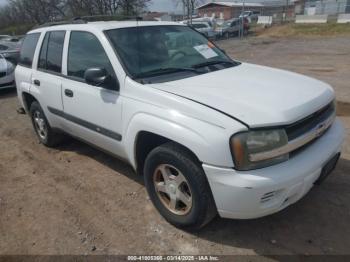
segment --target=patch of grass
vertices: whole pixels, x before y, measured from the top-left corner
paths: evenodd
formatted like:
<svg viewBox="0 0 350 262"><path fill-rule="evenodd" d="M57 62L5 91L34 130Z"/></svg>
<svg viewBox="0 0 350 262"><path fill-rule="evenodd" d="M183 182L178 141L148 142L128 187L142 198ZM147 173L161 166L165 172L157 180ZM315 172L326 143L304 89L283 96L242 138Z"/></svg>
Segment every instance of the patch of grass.
<svg viewBox="0 0 350 262"><path fill-rule="evenodd" d="M261 36L279 37L294 36L333 36L346 35L350 35L350 24L339 24L335 23L319 24L299 24L289 23L291 24L279 25L275 25L271 27L264 30L259 30L258 35Z"/></svg>

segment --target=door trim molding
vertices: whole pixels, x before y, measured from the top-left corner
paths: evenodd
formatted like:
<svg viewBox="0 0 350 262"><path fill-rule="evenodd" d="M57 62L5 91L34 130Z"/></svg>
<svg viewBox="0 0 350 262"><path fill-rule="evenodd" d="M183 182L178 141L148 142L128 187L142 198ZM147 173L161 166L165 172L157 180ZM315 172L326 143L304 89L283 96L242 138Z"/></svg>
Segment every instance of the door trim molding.
<svg viewBox="0 0 350 262"><path fill-rule="evenodd" d="M122 135L113 131L99 126L87 121L74 116L66 113L64 111L56 109L51 107L47 107L50 113L56 115L76 124L86 128L90 130L100 134L106 136L115 140L120 141L122 140Z"/></svg>

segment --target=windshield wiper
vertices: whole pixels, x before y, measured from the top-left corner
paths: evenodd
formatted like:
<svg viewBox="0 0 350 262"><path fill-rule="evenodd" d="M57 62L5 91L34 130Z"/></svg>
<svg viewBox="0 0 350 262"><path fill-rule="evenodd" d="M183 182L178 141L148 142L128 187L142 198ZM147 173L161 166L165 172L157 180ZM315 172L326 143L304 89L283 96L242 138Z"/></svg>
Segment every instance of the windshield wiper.
<svg viewBox="0 0 350 262"><path fill-rule="evenodd" d="M221 60L217 60L215 61L210 61L194 65L191 67L195 69L208 66L212 65L221 64L228 64L234 66L239 64L232 61L225 61Z"/></svg>
<svg viewBox="0 0 350 262"><path fill-rule="evenodd" d="M201 72L194 68L184 68L171 67L167 68L161 68L138 74L135 78L140 78L156 76L165 74L169 74L179 72L184 72L188 71L189 72L193 72L197 74L201 73Z"/></svg>

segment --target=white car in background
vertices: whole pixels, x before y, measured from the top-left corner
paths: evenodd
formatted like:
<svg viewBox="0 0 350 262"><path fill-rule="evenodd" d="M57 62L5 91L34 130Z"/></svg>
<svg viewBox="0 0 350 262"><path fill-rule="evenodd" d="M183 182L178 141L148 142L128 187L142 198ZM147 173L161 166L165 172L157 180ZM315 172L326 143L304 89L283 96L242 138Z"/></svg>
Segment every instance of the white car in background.
<svg viewBox="0 0 350 262"><path fill-rule="evenodd" d="M217 23L218 20L213 18L205 17L203 18L195 18L190 21L191 20L186 20L179 22L182 24L188 25L190 26L197 31L209 38L215 38L217 34L217 33L215 30L218 24Z"/></svg>
<svg viewBox="0 0 350 262"><path fill-rule="evenodd" d="M216 32L213 27L211 23L209 22L193 22L191 26L193 28L197 31L203 34L207 37L210 38L214 38L216 36Z"/></svg>
<svg viewBox="0 0 350 262"><path fill-rule="evenodd" d="M249 23L256 22L257 22L258 18L258 17L260 14L260 12L258 11L244 11L244 12L240 14L239 18L242 18L243 17L248 19Z"/></svg>
<svg viewBox="0 0 350 262"><path fill-rule="evenodd" d="M0 89L15 87L14 75L15 65L11 62L7 60L0 54Z"/></svg>

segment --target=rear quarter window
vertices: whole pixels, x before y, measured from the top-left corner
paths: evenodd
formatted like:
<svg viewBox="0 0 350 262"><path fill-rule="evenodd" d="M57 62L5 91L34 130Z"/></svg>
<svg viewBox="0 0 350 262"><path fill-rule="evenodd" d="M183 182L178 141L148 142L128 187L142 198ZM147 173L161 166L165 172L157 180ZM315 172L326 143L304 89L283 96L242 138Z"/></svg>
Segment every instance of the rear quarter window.
<svg viewBox="0 0 350 262"><path fill-rule="evenodd" d="M23 43L21 49L19 63L20 65L28 67L32 67L33 59L35 51L40 35L40 33L35 33L33 34L28 34L23 41Z"/></svg>

